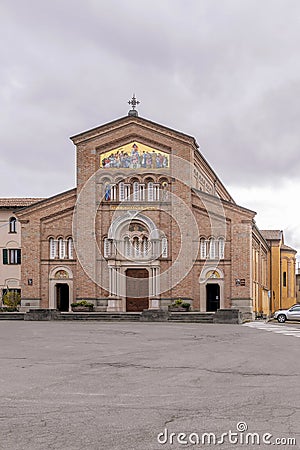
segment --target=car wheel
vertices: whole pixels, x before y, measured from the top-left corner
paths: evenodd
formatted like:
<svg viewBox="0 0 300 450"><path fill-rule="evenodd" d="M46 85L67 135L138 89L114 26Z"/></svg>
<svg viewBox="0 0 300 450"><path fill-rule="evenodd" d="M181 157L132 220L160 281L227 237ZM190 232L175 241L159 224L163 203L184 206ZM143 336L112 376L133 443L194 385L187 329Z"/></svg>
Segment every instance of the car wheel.
<svg viewBox="0 0 300 450"><path fill-rule="evenodd" d="M278 322L283 323L286 321L286 316L284 314L280 314L277 318Z"/></svg>

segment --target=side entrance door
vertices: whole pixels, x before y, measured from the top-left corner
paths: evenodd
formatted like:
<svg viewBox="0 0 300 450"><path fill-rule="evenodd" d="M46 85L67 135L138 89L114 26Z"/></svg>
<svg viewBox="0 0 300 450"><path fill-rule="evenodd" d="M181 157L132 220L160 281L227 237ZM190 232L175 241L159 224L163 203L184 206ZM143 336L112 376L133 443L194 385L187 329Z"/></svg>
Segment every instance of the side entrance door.
<svg viewBox="0 0 300 450"><path fill-rule="evenodd" d="M57 283L56 286L56 292L57 308L59 311L63 311L65 312L69 311L69 288L68 284L64 283Z"/></svg>
<svg viewBox="0 0 300 450"><path fill-rule="evenodd" d="M145 269L126 269L126 311L131 312L140 312L144 310L149 308L149 272Z"/></svg>
<svg viewBox="0 0 300 450"><path fill-rule="evenodd" d="M213 312L220 308L220 288L219 284L215 283L210 283L206 285L206 290L207 306L206 310L210 312Z"/></svg>

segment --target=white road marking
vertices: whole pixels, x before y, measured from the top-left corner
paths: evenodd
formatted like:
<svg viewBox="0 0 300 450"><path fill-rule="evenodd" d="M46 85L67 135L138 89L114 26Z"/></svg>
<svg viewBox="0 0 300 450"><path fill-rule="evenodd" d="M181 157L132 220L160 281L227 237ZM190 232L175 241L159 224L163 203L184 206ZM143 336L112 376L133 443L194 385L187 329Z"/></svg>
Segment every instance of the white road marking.
<svg viewBox="0 0 300 450"><path fill-rule="evenodd" d="M281 334L290 336L299 337L300 337L300 329L295 328L283 325L279 326L280 325L275 325L265 322L249 322L242 325L247 327L259 329L264 331L273 332L277 334Z"/></svg>

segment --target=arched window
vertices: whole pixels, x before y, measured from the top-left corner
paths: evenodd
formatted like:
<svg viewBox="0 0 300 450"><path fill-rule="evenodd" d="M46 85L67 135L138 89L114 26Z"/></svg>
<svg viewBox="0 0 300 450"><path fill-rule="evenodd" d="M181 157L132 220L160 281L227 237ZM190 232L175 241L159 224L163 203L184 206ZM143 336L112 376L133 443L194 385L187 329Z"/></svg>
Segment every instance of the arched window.
<svg viewBox="0 0 300 450"><path fill-rule="evenodd" d="M57 255L57 241L52 238L52 236L49 240L49 251L50 259L55 259Z"/></svg>
<svg viewBox="0 0 300 450"><path fill-rule="evenodd" d="M224 259L224 257L225 243L224 238L219 238L219 259Z"/></svg>
<svg viewBox="0 0 300 450"><path fill-rule="evenodd" d="M139 195L139 184L138 182L134 182L133 185L133 201L138 201L140 200Z"/></svg>
<svg viewBox="0 0 300 450"><path fill-rule="evenodd" d="M68 257L69 259L73 259L73 240L70 236L70 239L69 237L67 241L68 253Z"/></svg>
<svg viewBox="0 0 300 450"><path fill-rule="evenodd" d="M145 185L140 183L139 186L139 200L141 201L145 201Z"/></svg>
<svg viewBox="0 0 300 450"><path fill-rule="evenodd" d="M58 241L59 258L60 259L64 259L66 256L66 249L65 242L63 238L59 238Z"/></svg>
<svg viewBox="0 0 300 450"><path fill-rule="evenodd" d="M209 242L209 258L211 259L215 259L216 257L216 242L215 238L212 237Z"/></svg>
<svg viewBox="0 0 300 450"><path fill-rule="evenodd" d="M138 237L134 237L133 240L133 246L134 256L137 257L140 255L140 244L139 239Z"/></svg>
<svg viewBox="0 0 300 450"><path fill-rule="evenodd" d="M117 195L116 184L112 184L111 187L111 201L116 201L117 199Z"/></svg>
<svg viewBox="0 0 300 450"><path fill-rule="evenodd" d="M125 184L124 182L120 182L118 188L119 186L119 201L129 201L130 199L130 184Z"/></svg>
<svg viewBox="0 0 300 450"><path fill-rule="evenodd" d="M145 257L147 256L149 247L148 244L148 239L145 235L142 240L142 256Z"/></svg>
<svg viewBox="0 0 300 450"><path fill-rule="evenodd" d="M120 182L119 185L119 201L124 201L125 197L125 193L124 182Z"/></svg>
<svg viewBox="0 0 300 450"><path fill-rule="evenodd" d="M207 244L205 239L203 238L201 238L200 241L200 258L202 259L206 259L207 255Z"/></svg>
<svg viewBox="0 0 300 450"><path fill-rule="evenodd" d="M9 232L12 233L16 233L17 231L16 227L17 221L18 220L14 217L11 217L9 220Z"/></svg>
<svg viewBox="0 0 300 450"><path fill-rule="evenodd" d="M160 199L160 185L157 183L153 185L153 201L159 201Z"/></svg>
<svg viewBox="0 0 300 450"><path fill-rule="evenodd" d="M105 238L104 241L104 257L107 258L111 256L112 252L112 244L111 239Z"/></svg>
<svg viewBox="0 0 300 450"><path fill-rule="evenodd" d="M124 239L124 251L125 257L129 258L131 255L131 245L130 240L128 236L127 235Z"/></svg>
<svg viewBox="0 0 300 450"><path fill-rule="evenodd" d="M148 201L153 201L154 199L154 185L152 181L151 181L147 183L149 184L147 186L148 194Z"/></svg>
<svg viewBox="0 0 300 450"><path fill-rule="evenodd" d="M162 189L161 190L160 200L163 201L167 201L168 199L168 182L165 180L163 180L161 184Z"/></svg>

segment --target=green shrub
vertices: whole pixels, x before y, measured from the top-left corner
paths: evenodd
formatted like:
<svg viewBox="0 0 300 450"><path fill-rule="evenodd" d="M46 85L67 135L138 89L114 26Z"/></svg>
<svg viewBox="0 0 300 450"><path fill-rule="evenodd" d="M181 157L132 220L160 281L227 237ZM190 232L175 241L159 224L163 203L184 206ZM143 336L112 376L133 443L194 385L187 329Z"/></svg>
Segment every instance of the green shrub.
<svg viewBox="0 0 300 450"><path fill-rule="evenodd" d="M2 300L3 304L9 308L12 308L13 310L17 310L18 305L20 305L21 301L21 297L20 293L12 291L7 291L3 296Z"/></svg>
<svg viewBox="0 0 300 450"><path fill-rule="evenodd" d="M181 299L180 298L176 300L175 299L174 303L171 304L171 307L178 308L180 308L181 307L186 309L189 310L191 305L189 304L191 303L185 302Z"/></svg>
<svg viewBox="0 0 300 450"><path fill-rule="evenodd" d="M82 300L71 304L72 307L77 306L94 306L93 303L89 302L86 300Z"/></svg>
<svg viewBox="0 0 300 450"><path fill-rule="evenodd" d="M183 307L189 309L190 307L190 303L186 302L182 302L181 305Z"/></svg>
<svg viewBox="0 0 300 450"><path fill-rule="evenodd" d="M177 299L176 301L175 299L174 305L179 306L181 306L183 302L183 300L181 299Z"/></svg>

